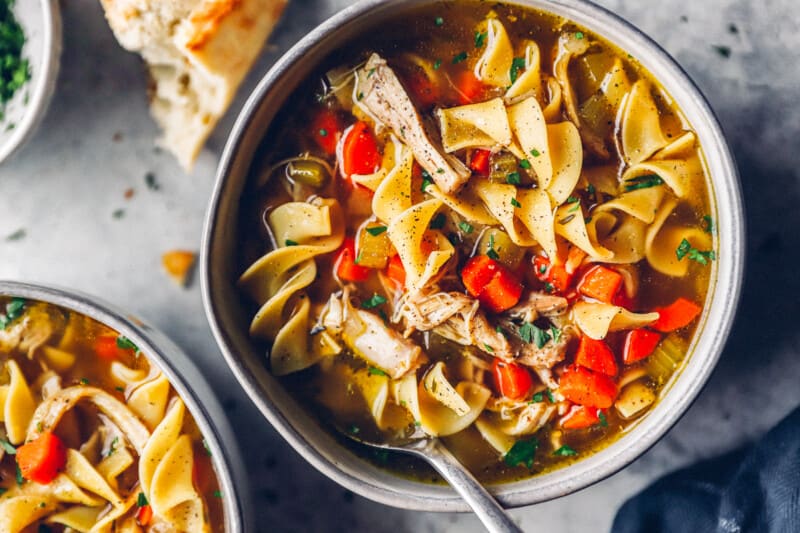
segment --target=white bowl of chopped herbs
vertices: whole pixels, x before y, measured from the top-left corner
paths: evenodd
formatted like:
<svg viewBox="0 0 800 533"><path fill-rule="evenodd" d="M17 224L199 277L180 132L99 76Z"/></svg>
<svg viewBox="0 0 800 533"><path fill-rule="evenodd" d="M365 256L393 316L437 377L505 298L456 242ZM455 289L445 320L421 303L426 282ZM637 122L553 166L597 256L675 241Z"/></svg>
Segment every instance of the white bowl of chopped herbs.
<svg viewBox="0 0 800 533"><path fill-rule="evenodd" d="M31 136L46 112L55 87L59 64L62 40L61 33L61 22L58 0L0 0L0 163L16 152Z"/></svg>

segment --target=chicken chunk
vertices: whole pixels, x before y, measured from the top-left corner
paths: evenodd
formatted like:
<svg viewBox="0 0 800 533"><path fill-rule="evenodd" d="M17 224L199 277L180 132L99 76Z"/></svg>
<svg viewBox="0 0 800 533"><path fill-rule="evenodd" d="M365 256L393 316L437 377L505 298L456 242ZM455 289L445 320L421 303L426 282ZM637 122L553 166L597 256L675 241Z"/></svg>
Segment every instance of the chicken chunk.
<svg viewBox="0 0 800 533"><path fill-rule="evenodd" d="M539 316L552 317L562 315L567 311L568 305L567 299L562 297L540 292L531 291L515 306L506 312L511 318L521 319L526 322L534 322Z"/></svg>
<svg viewBox="0 0 800 533"><path fill-rule="evenodd" d="M362 69L357 72L356 91L359 96L358 105L364 108L376 120L392 129L395 134L409 146L416 160L430 175L438 187L445 193L454 193L467 181L471 174L468 168L455 157L445 157L442 150L435 145L427 131L421 118L397 76L382 57L377 54L373 54Z"/></svg>

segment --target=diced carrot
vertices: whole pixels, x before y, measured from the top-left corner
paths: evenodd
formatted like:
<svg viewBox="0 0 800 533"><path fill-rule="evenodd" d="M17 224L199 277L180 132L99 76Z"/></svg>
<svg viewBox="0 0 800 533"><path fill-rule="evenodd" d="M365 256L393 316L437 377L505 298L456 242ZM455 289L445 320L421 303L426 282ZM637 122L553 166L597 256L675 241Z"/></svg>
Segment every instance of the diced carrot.
<svg viewBox="0 0 800 533"><path fill-rule="evenodd" d="M610 376L616 376L618 372L618 366L613 352L603 340L596 340L584 335L581 337L577 353L575 359L576 364L597 372Z"/></svg>
<svg viewBox="0 0 800 533"><path fill-rule="evenodd" d="M386 276L394 282L401 291L404 288L405 284L406 273L399 255L395 255L390 259L386 269Z"/></svg>
<svg viewBox="0 0 800 533"><path fill-rule="evenodd" d="M112 361L116 360L120 357L121 353L120 349L117 344L117 335L103 335L97 337L92 345L97 356L108 361Z"/></svg>
<svg viewBox="0 0 800 533"><path fill-rule="evenodd" d="M22 475L25 479L41 484L49 484L57 476L59 471L63 469L66 463L66 449L63 443L57 436L50 432L40 433L36 439L16 449L16 460Z"/></svg>
<svg viewBox="0 0 800 533"><path fill-rule="evenodd" d="M599 414L601 410L596 408L579 405L573 405L570 409L560 420L560 425L563 429L570 430L585 429L597 425L600 421Z"/></svg>
<svg viewBox="0 0 800 533"><path fill-rule="evenodd" d="M455 84L458 95L458 102L463 105L469 104L477 101L484 90L484 84L475 76L471 70L465 70L457 75Z"/></svg>
<svg viewBox="0 0 800 533"><path fill-rule="evenodd" d="M567 259L564 265L565 269L568 274L575 274L581 265L587 254L582 250L576 246L571 246L568 252Z"/></svg>
<svg viewBox="0 0 800 533"><path fill-rule="evenodd" d="M541 281L551 285L554 292L564 293L568 290L572 283L573 273L568 272L564 265L552 264L548 258L540 255L536 255L533 260L536 277Z"/></svg>
<svg viewBox="0 0 800 533"><path fill-rule="evenodd" d="M328 156L336 154L336 148L341 128L339 120L335 113L327 108L319 111L312 121L311 127L312 129L312 138Z"/></svg>
<svg viewBox="0 0 800 533"><path fill-rule="evenodd" d="M661 334L645 329L636 329L628 332L625 338L623 353L623 360L625 364L632 364L646 358L651 355L661 340Z"/></svg>
<svg viewBox="0 0 800 533"><path fill-rule="evenodd" d="M525 398L533 385L533 381L530 372L522 366L514 363L505 362L495 357L492 364L495 387L500 394L512 400L520 400Z"/></svg>
<svg viewBox="0 0 800 533"><path fill-rule="evenodd" d="M378 149L377 141L369 129L367 123L360 121L354 124L346 133L342 148L342 171L346 178L354 174L364 175L374 173L380 165L382 157Z"/></svg>
<svg viewBox="0 0 800 533"><path fill-rule="evenodd" d="M482 176L487 176L490 172L490 156L491 152L489 150L477 149L472 153L472 157L469 164L469 168L475 173Z"/></svg>
<svg viewBox="0 0 800 533"><path fill-rule="evenodd" d="M338 253L334 264L334 268L339 279L352 282L360 282L364 281L368 278L370 271L368 268L358 265L356 261L355 243L353 238L348 237L344 241Z"/></svg>
<svg viewBox="0 0 800 533"><path fill-rule="evenodd" d="M558 390L566 399L580 405L599 408L607 408L612 405L618 393L617 387L614 381L609 377L580 366L572 365L566 369L560 378Z"/></svg>
<svg viewBox="0 0 800 533"><path fill-rule="evenodd" d="M497 273L484 288L483 291L479 294L478 299L484 306L495 313L499 313L507 310L516 305L519 301L523 291L523 286L513 273L503 266L499 264L499 269Z"/></svg>
<svg viewBox="0 0 800 533"><path fill-rule="evenodd" d="M148 505L140 506L137 511L135 517L137 524L141 527L145 527L149 525L151 521L153 516L153 512L151 507L148 503Z"/></svg>
<svg viewBox="0 0 800 533"><path fill-rule="evenodd" d="M701 311L701 307L686 298L680 297L668 306L654 310L659 313L659 318L651 327L661 332L671 332L687 326L698 317Z"/></svg>
<svg viewBox="0 0 800 533"><path fill-rule="evenodd" d="M622 285L623 279L619 273L602 265L598 265L591 268L581 279L577 287L579 292L585 296L598 300L605 303L611 303Z"/></svg>
<svg viewBox="0 0 800 533"><path fill-rule="evenodd" d="M478 297L486 286L498 272L500 267L499 263L484 255L478 255L469 259L463 268L461 274L463 284L471 296Z"/></svg>

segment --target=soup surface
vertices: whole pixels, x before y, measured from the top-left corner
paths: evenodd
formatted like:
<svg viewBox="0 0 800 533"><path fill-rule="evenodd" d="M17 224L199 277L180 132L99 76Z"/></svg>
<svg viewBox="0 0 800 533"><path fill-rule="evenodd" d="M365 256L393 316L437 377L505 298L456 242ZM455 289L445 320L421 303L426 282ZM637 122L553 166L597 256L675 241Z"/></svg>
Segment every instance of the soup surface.
<svg viewBox="0 0 800 533"><path fill-rule="evenodd" d="M569 21L520 7L458 2L417 11L397 22L364 29L363 35L338 51L288 100L266 136L243 200L240 288L253 305L252 336L265 344L271 371L328 423L362 438L382 440L438 435L483 482L500 482L522 478L573 462L612 442L649 410L684 358L704 304L715 254L714 228L702 155L695 135L664 89L629 55ZM429 479L430 471L407 459L381 456L380 461L407 475Z"/></svg>
<svg viewBox="0 0 800 533"><path fill-rule="evenodd" d="M0 531L7 532L198 532L225 531L218 483L200 431L167 379L128 338L85 316L47 303L0 297Z"/></svg>

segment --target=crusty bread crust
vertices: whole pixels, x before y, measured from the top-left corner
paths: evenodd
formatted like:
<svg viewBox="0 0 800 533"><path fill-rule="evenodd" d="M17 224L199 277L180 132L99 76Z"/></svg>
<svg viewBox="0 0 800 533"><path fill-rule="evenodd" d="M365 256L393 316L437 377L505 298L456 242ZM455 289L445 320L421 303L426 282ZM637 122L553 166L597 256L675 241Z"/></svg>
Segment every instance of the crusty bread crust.
<svg viewBox="0 0 800 533"><path fill-rule="evenodd" d="M110 25L120 43L127 49L141 54L148 66L151 79L151 112L164 132L159 143L174 153L184 168L190 169L205 141L230 104L240 84L256 59L285 6L287 0L100 0Z"/></svg>

